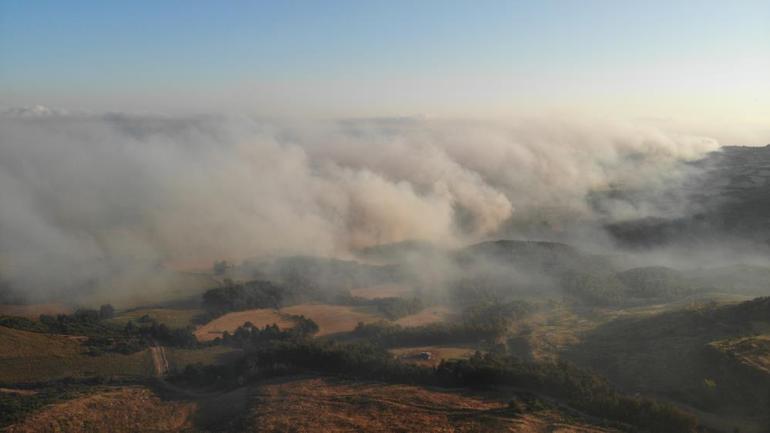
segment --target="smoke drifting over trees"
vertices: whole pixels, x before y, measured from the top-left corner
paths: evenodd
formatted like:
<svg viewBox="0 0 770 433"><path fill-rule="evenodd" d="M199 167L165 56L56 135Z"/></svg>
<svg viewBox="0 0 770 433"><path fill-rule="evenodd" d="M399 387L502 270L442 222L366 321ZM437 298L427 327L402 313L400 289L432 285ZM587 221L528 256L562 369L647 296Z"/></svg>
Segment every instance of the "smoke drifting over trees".
<svg viewBox="0 0 770 433"><path fill-rule="evenodd" d="M670 134L654 128L626 123L565 121L557 118L522 119L508 122L456 121L416 118L312 122L260 121L245 118L205 117L178 118L115 114L76 114L37 110L33 112L7 112L0 119L0 275L15 289L37 297L53 287L100 286L115 275L131 275L161 264L210 264L221 257L235 260L269 254L295 254L346 257L354 249L407 240L423 240L445 246L457 246L495 237L525 236L540 230L565 239L585 238L586 229L601 244L600 225L639 217L684 217L695 208L681 191L702 169L688 163L719 147L711 138Z"/></svg>

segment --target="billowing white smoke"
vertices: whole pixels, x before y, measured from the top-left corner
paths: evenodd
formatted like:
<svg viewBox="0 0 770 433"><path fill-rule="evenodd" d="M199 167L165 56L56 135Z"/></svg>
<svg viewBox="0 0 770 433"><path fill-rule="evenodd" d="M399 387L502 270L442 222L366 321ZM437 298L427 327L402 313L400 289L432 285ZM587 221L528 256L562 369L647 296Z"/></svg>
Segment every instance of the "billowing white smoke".
<svg viewBox="0 0 770 433"><path fill-rule="evenodd" d="M417 238L450 246L498 235L515 219L545 209L591 221L595 216L586 195L617 186L649 194L650 199L606 204L602 218L619 218L682 211L657 199L655 192L688 177L681 161L696 158L717 147L716 141L700 137L670 136L658 130L630 124L571 122L555 119L521 120L507 123L414 119L294 123L211 117L180 119L150 116L49 114L33 117L15 114L0 118L0 271L17 286L31 292L104 280L116 269L147 262L208 263L217 258L237 259L265 254L313 254L342 256L353 248Z"/></svg>

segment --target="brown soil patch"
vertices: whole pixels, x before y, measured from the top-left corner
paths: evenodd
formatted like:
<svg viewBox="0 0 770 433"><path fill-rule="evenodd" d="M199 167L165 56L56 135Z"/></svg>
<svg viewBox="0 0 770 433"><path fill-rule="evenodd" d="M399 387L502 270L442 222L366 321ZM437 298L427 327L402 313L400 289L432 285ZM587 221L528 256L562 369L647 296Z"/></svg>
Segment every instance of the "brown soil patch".
<svg viewBox="0 0 770 433"><path fill-rule="evenodd" d="M148 389L140 387L130 387L105 391L50 406L30 416L22 422L8 428L7 433L38 433L51 432L82 433L165 432L180 432L189 430L192 426L191 418L197 406L193 403L185 402L162 401Z"/></svg>

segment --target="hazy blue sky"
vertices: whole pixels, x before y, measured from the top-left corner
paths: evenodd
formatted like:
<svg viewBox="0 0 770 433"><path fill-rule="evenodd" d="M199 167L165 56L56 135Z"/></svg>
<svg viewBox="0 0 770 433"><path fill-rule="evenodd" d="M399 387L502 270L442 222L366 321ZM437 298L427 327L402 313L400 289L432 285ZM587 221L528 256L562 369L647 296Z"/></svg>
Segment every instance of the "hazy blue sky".
<svg viewBox="0 0 770 433"><path fill-rule="evenodd" d="M39 104L98 110L229 111L262 115L381 116L425 114L487 116L560 110L631 116L671 117L757 123L770 119L770 1L758 1L415 1L138 1L58 1L0 0L0 106Z"/></svg>

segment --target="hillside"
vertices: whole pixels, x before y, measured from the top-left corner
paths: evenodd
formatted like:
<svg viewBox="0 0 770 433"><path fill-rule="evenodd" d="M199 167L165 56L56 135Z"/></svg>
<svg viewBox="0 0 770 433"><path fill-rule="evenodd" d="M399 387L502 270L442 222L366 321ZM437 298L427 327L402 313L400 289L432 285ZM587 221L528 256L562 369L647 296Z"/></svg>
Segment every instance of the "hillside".
<svg viewBox="0 0 770 433"><path fill-rule="evenodd" d="M258 388L248 431L256 433L273 433L289 431L302 432L322 431L330 433L360 431L377 433L392 432L502 432L506 431L525 433L566 432L584 433L617 432L621 430L595 426L583 419L565 414L557 408L542 407L529 409L526 402L520 398L513 408L501 396L454 392L403 385L390 385L314 379L294 379L265 385Z"/></svg>
<svg viewBox="0 0 770 433"><path fill-rule="evenodd" d="M52 432L87 433L184 432L191 430L196 404L188 402L164 401L147 388L139 387L126 387L128 388L109 389L49 406L30 416L22 422L11 426L6 431L10 433L47 433Z"/></svg>
<svg viewBox="0 0 770 433"><path fill-rule="evenodd" d="M684 194L689 205L687 215L672 218L650 217L611 222L606 225L607 232L623 246L646 248L683 242L696 244L708 241L740 238L764 249L770 240L768 225L770 218L770 191L767 187L770 183L770 145L762 147L726 146L690 164L698 175L692 177L682 191L674 191L675 196ZM623 192L613 191L607 194L621 194Z"/></svg>
<svg viewBox="0 0 770 433"><path fill-rule="evenodd" d="M580 342L564 351L564 356L580 365L594 369L627 391L659 396L687 404L728 421L734 419L737 425L743 425L742 431L761 431L759 426L768 421L763 410L770 402L766 391L770 376L748 375L741 369L724 362L711 355L715 348L738 357L737 362L743 361L761 366L765 356L765 337L750 337L770 330L770 298L759 298L738 304L722 306L707 305L657 314L621 317L584 333Z"/></svg>
<svg viewBox="0 0 770 433"><path fill-rule="evenodd" d="M69 377L106 376L117 375L124 376L147 377L152 376L153 368L149 353L145 350L127 355L116 353L104 354L100 356L91 356L82 344L83 338L70 336L45 334L12 329L0 326L0 383L36 382Z"/></svg>

